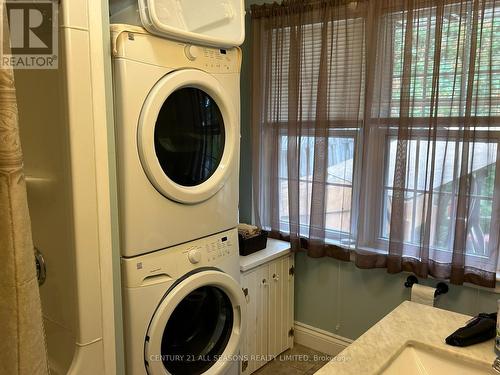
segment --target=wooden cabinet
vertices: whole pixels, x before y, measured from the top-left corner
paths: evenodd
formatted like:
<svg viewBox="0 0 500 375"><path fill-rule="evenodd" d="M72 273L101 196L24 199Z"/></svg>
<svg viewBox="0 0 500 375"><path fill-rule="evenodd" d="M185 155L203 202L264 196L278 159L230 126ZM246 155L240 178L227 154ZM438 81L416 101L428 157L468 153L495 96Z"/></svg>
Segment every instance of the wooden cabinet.
<svg viewBox="0 0 500 375"><path fill-rule="evenodd" d="M247 299L246 324L241 352L244 357L242 364L242 374L251 374L270 360L293 346L293 334L294 261L293 254L288 254L263 263L241 273L241 282Z"/></svg>

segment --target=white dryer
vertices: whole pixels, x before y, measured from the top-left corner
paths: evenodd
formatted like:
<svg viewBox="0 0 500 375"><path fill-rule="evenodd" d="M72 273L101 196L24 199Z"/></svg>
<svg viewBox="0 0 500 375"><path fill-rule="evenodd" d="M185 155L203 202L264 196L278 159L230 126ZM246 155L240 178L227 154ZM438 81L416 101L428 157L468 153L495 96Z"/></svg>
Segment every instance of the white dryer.
<svg viewBox="0 0 500 375"><path fill-rule="evenodd" d="M168 247L236 227L238 220L238 183L240 128L240 78L241 52L238 48L218 49L198 46L164 39L148 34L143 28L125 25L112 25L117 169L122 256L130 257Z"/></svg>
<svg viewBox="0 0 500 375"><path fill-rule="evenodd" d="M239 283L239 260L237 230L232 230L160 251L129 259L122 257L122 268L124 311L124 325L126 356L126 371L128 375L194 375L198 374L213 375L238 375L240 359L239 351L244 319L244 308L245 298Z"/></svg>

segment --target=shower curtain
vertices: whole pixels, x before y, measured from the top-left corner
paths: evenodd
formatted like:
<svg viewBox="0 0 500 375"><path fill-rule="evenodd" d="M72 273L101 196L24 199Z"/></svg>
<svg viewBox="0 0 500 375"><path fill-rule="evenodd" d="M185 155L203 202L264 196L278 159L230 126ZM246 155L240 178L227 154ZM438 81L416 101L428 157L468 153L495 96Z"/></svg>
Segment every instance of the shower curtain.
<svg viewBox="0 0 500 375"><path fill-rule="evenodd" d="M38 283L36 273L30 221L27 202L26 186L23 171L23 162L19 134L17 105L13 70L2 67L0 71L0 268L0 374L16 375L40 375L49 373ZM2 46L8 45L9 41L8 26L3 22L3 34ZM4 13L4 4L2 0L1 7Z"/></svg>

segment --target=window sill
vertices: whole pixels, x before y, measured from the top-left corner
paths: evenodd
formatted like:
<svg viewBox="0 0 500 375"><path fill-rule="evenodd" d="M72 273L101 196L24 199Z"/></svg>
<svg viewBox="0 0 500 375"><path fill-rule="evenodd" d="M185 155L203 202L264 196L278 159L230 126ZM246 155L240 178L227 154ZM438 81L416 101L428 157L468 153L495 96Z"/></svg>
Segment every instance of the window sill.
<svg viewBox="0 0 500 375"><path fill-rule="evenodd" d="M357 247L353 245L351 246L345 246L345 244L341 244L340 241L327 240L326 243L330 244L345 248L347 250L355 251L360 250L372 253L383 255L387 255L387 252L373 247L367 246L359 246ZM500 272L496 272L496 288L488 288L469 283L465 283L461 286L475 289L497 294L500 294ZM351 263L355 261L355 255L351 253L350 259ZM430 276L429 275L429 279L439 281L443 281ZM409 275L412 273L404 272Z"/></svg>

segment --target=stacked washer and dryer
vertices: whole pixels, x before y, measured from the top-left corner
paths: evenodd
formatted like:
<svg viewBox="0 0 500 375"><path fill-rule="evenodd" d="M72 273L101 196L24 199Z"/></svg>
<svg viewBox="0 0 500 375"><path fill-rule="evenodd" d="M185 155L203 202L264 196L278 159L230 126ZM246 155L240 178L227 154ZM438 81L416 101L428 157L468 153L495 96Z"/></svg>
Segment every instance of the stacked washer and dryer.
<svg viewBox="0 0 500 375"><path fill-rule="evenodd" d="M218 22L193 20L188 11L195 2L190 0L140 0L139 9L145 28L128 24L112 24L115 123L123 296L126 369L128 375L203 374L239 374L239 349L244 318L244 298L239 282L239 256L237 239L240 123L240 77L241 53L235 42L222 38L224 23L220 19L239 24L241 44L243 35L243 1L219 1L233 6L232 11L214 17ZM178 25L173 21L172 8L182 20ZM196 33L190 25L198 25ZM200 31L204 28L206 40Z"/></svg>

